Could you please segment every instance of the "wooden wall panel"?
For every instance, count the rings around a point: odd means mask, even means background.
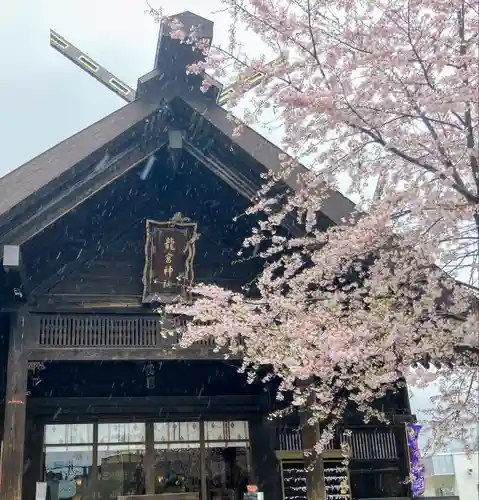
[[[261,264],[260,258],[240,264],[233,264],[244,239],[250,232],[250,220],[245,216],[234,222],[233,217],[243,214],[249,203],[185,153],[183,164],[176,169],[165,159],[158,159],[148,181],[142,181],[137,172],[130,172],[55,224],[26,245],[25,254],[29,267],[32,288],[37,299],[43,296],[62,298],[77,297],[80,303],[84,297],[122,297],[141,298],[144,261],[145,225],[147,219],[163,221],[180,212],[198,224],[200,237],[197,243],[194,268],[196,281],[224,285],[237,290],[256,275]]]

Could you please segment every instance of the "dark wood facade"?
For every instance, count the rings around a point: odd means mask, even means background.
[[[100,476],[100,426],[108,422],[137,422],[145,426],[144,451],[145,491],[155,492],[154,462],[155,426],[170,422],[198,422],[200,433],[198,438],[199,474],[205,479],[209,452],[207,422],[248,422],[248,480],[257,482],[268,500],[286,499],[282,475],[288,461],[303,461],[303,441],[297,421],[271,423],[266,417],[275,406],[275,385],[246,384],[234,360],[226,360],[212,340],[186,349],[179,347],[178,319],[165,318],[143,301],[145,256],[146,220],[168,221],[179,212],[196,224],[200,237],[195,242],[194,279],[198,282],[217,284],[236,290],[253,280],[261,270],[259,258],[237,263],[237,253],[252,221],[242,216],[261,183],[260,173],[279,168],[278,149],[249,128],[237,139],[225,111],[215,103],[215,91],[204,94],[198,90],[198,80],[183,73],[188,56],[177,43],[160,39],[158,54],[165,52],[177,65],[156,65],[153,72],[140,78],[136,100],[0,179],[0,249],[7,245],[19,247],[21,259],[0,269],[0,367],[4,367],[0,387],[0,435],[3,441],[0,500],[34,500],[36,481],[45,480],[47,451],[55,448],[46,438],[46,425],[91,424],[91,495],[74,499],[100,498],[95,492]],[[353,414],[344,427],[356,429],[351,442],[353,457],[350,477],[354,499],[385,496],[385,481],[400,483],[407,471],[404,424],[411,418],[406,394],[384,402],[392,416],[392,428],[361,427]],[[337,192],[331,192],[319,223],[325,227],[338,222],[352,211],[353,204]],[[199,489],[203,500],[214,497],[204,479]],[[333,450],[344,441],[344,429],[339,429]],[[397,496],[405,496],[408,487],[389,488]],[[293,225],[286,225],[285,232],[298,231]],[[357,478],[368,476],[367,484]],[[174,133],[181,140],[172,143]]]

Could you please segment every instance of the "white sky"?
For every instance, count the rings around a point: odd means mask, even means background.
[[[145,12],[147,5],[141,0],[43,0],[36,2],[29,0],[16,0],[12,2],[2,2],[0,9],[0,62],[2,70],[0,85],[2,100],[0,127],[3,157],[0,166],[0,175],[7,173],[61,140],[66,138],[125,104],[121,99],[51,48],[49,44],[49,30],[52,28],[95,60],[135,89],[138,77],[152,70],[159,26]],[[166,15],[190,10],[215,22],[215,44],[225,44],[228,40],[228,15],[219,11],[223,8],[218,0],[203,2],[180,0],[173,2],[153,0],[152,7],[162,6]],[[249,53],[261,52],[261,43],[251,34],[240,37]]]

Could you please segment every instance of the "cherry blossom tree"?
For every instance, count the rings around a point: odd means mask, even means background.
[[[429,359],[443,363],[435,372],[418,367],[413,380],[419,387],[453,370],[455,377],[434,405],[432,419],[436,443],[468,438],[467,428],[479,422],[477,358],[479,318],[476,303],[479,287],[479,6],[472,0],[222,0],[233,18],[230,47],[208,47],[208,58],[187,69],[193,72],[212,71],[221,77],[231,61],[240,72],[230,106],[235,107],[247,94],[249,76],[259,70],[267,75],[262,84],[247,95],[248,103],[241,121],[252,126],[273,115],[284,126],[282,173],[269,175],[248,213],[260,221],[244,244],[244,257],[254,247],[265,266],[256,283],[257,296],[235,293],[213,286],[199,285],[193,290],[199,297],[192,305],[177,305],[170,310],[193,316],[182,339],[185,346],[213,335],[218,345],[242,356],[245,369],[252,375],[259,366],[268,365],[281,380],[280,395],[287,391],[294,394],[293,406],[309,406],[312,421],[320,421],[324,429],[316,449],[319,453],[351,403],[369,418],[387,419],[373,405],[419,362]],[[330,191],[346,178],[349,184],[348,194],[358,199],[357,212],[323,232],[317,229],[318,216]],[[269,66],[265,58],[250,59],[233,43],[240,26],[257,34],[279,58]],[[280,228],[283,222],[293,216],[304,230],[304,237],[291,237]],[[172,19],[173,36],[187,43],[199,43],[193,32],[187,33]],[[295,177],[296,190],[279,189]],[[310,166],[307,170],[297,165],[303,162]]]

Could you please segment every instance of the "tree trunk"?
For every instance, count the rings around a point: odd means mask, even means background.
[[[308,500],[326,500],[324,483],[323,464],[322,456],[317,454],[313,448],[319,439],[319,428],[317,424],[313,426],[308,425],[309,412],[305,409],[302,414],[302,434],[303,448],[306,453],[305,462],[307,469],[307,496]]]

